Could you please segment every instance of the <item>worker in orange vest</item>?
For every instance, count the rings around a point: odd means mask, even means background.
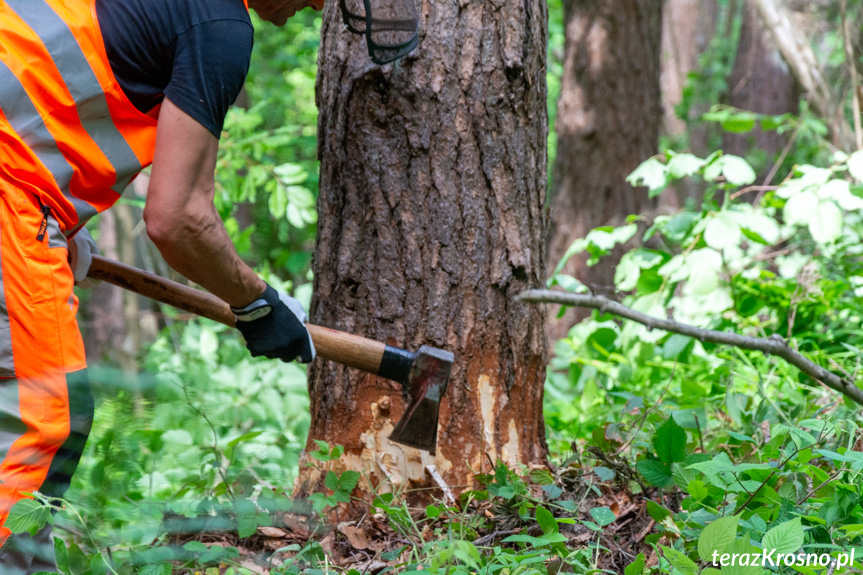
[[[90,217],[114,204],[131,178],[153,163],[144,215],[147,232],[171,267],[233,306],[251,354],[309,363],[316,356],[300,303],[269,286],[238,257],[213,203],[215,162],[225,113],[240,91],[248,69],[253,31],[247,8],[252,7],[262,18],[281,26],[310,0],[0,0],[0,575],[21,574],[53,569],[53,549],[47,529],[35,537],[12,535],[3,524],[12,506],[31,491],[61,497],[78,463],[92,422],[93,403],[86,377],[83,343],[75,319],[78,304],[72,284],[85,278],[94,246],[83,226]]]

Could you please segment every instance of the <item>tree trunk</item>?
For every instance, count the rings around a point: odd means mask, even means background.
[[[728,103],[734,107],[762,114],[779,115],[786,113],[797,113],[800,95],[794,78],[779,52],[775,47],[760,15],[751,2],[746,4],[735,62],[728,80],[729,92]],[[787,144],[790,134],[780,134],[776,131],[764,131],[758,125],[751,131],[743,134],[723,133],[722,149],[727,153],[744,156],[752,149],[765,153],[766,164],[759,175],[759,182],[769,173],[777,156]]]
[[[684,90],[690,82],[690,74],[698,70],[700,58],[709,47],[716,32],[716,24],[719,10],[717,3],[698,0],[666,0],[663,7],[662,22],[662,34],[661,74],[660,83],[662,99],[663,115],[661,134],[668,137],[671,149],[678,152],[688,151],[705,158],[711,151],[708,142],[710,133],[705,123],[696,121],[713,103],[694,102],[683,117],[679,117],[678,107],[683,101]],[[673,183],[660,197],[660,211],[674,211],[684,206],[689,198],[700,198],[704,190],[703,182],[688,178]]]
[[[661,63],[661,88],[663,111],[663,133],[672,136],[681,136],[687,133],[687,119],[677,117],[676,107],[682,102],[683,93],[690,73],[697,69],[699,58],[709,44],[714,32],[716,7],[713,3],[706,3],[701,0],[666,0],[663,7],[661,41],[662,52]]]
[[[309,449],[315,439],[345,446],[345,453],[333,470],[356,469],[365,473],[358,489],[370,498],[373,486],[381,492],[436,485],[427,466],[434,465],[445,483],[455,491],[474,484],[473,473],[490,470],[492,460],[501,459],[509,464],[545,464],[546,450],[542,412],[546,351],[542,311],[511,300],[526,287],[543,285],[547,138],[546,81],[547,8],[544,0],[439,2],[424,0],[420,9],[422,36],[418,50],[398,63],[381,67],[370,64],[363,39],[347,36],[334,2],[324,12],[317,92],[321,168],[318,234],[314,260],[315,279],[310,321],[411,349],[426,344],[454,351],[456,359],[441,413],[436,457],[386,440],[404,409],[400,385],[319,360],[310,370],[311,422]],[[322,489],[320,470],[302,466],[296,490],[300,496]],[[414,491],[413,496],[441,496],[440,491]]]
[[[660,41],[662,25],[662,0],[610,0],[603,2],[580,0],[563,0],[566,29],[564,68],[556,124],[558,143],[554,168],[548,269],[552,270],[574,239],[583,237],[596,226],[621,224],[627,215],[640,213],[656,205],[643,190],[635,190],[624,180],[641,162],[656,153],[662,117],[660,93]],[[565,271],[600,293],[613,292],[614,258],[610,258],[591,268],[586,268],[586,258],[573,258]],[[571,311],[550,330],[552,337],[561,337],[580,316]]]
[[[794,25],[791,12],[782,0],[751,0],[753,5],[758,12],[776,47],[779,51],[815,110],[831,125],[834,143],[839,148],[848,151],[853,150],[854,138],[851,128],[841,111],[842,99],[836,99],[831,93],[828,85],[823,77],[821,68],[805,35]]]

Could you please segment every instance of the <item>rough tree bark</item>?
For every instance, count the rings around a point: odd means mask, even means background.
[[[544,0],[462,0],[458,2],[423,1],[420,7],[422,36],[418,50],[398,63],[381,67],[369,63],[364,41],[347,35],[334,2],[324,10],[317,93],[321,167],[318,236],[314,260],[315,282],[310,321],[414,350],[424,343],[454,351],[456,362],[442,406],[437,457],[386,440],[404,405],[397,384],[319,361],[310,370],[311,424],[309,439],[344,445],[345,453],[334,470],[359,469],[383,492],[434,485],[427,468],[432,464],[453,490],[473,484],[472,473],[490,470],[490,462],[499,458],[509,463],[544,464],[546,453],[542,407],[546,349],[542,312],[511,299],[527,286],[543,285],[547,145],[546,72],[547,7]],[[302,466],[295,490],[300,496],[322,488],[319,470]],[[364,478],[358,488],[368,493],[372,488]],[[441,494],[423,490],[413,495]]]
[[[566,28],[564,67],[556,124],[557,154],[553,171],[549,265],[552,270],[571,243],[597,226],[621,224],[627,215],[643,212],[655,205],[643,191],[636,192],[624,179],[643,161],[656,153],[662,117],[660,90],[660,41],[662,25],[662,0],[610,0],[602,2],[583,0],[563,0]],[[592,268],[585,267],[586,258],[573,258],[565,271],[602,294],[613,290],[614,258],[608,258]],[[554,338],[562,336],[579,317],[572,309],[562,320],[554,322],[549,335]]]

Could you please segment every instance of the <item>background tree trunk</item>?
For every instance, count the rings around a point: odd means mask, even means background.
[[[656,205],[643,191],[635,191],[624,178],[643,161],[657,152],[662,115],[660,92],[660,44],[662,25],[662,0],[612,0],[601,2],[582,0],[563,0],[566,30],[564,68],[556,124],[558,143],[554,169],[548,266],[551,271],[572,242],[597,226],[621,224],[627,215],[640,213]],[[615,258],[608,258],[592,268],[586,268],[586,258],[575,257],[564,270],[601,294],[613,291]],[[563,336],[571,325],[584,316],[571,309],[565,317],[552,323],[548,336],[554,339]]]
[[[544,464],[546,453],[542,412],[546,349],[542,310],[511,301],[525,287],[543,285],[547,139],[546,72],[547,7],[544,0],[469,0],[455,3],[426,0],[421,5],[421,47],[398,63],[379,68],[369,62],[364,40],[346,35],[335,2],[325,8],[318,76],[320,187],[318,236],[314,259],[315,282],[310,321],[412,349],[427,344],[454,351],[456,360],[441,414],[437,457],[390,443],[386,438],[404,409],[398,385],[318,360],[311,368],[309,383],[312,419],[309,439],[345,445],[345,454],[334,469],[360,469],[383,491],[432,485],[426,465],[434,465],[453,490],[473,484],[472,473],[486,470],[497,457],[509,463]],[[296,491],[300,496],[322,488],[320,471],[302,465]],[[358,488],[370,491],[365,478]]]
[[[728,103],[734,107],[762,114],[779,115],[786,113],[797,114],[800,95],[796,82],[782,56],[772,41],[761,16],[751,2],[746,2],[736,57],[731,74],[728,79],[729,95]],[[777,156],[787,144],[790,134],[780,134],[776,131],[765,132],[758,125],[751,131],[743,134],[723,133],[722,149],[727,153],[744,156],[752,149],[764,153],[765,165],[759,174],[759,183],[770,171]]]
[[[663,6],[662,31],[661,77],[660,81],[663,110],[662,134],[668,138],[670,148],[676,151],[688,151],[703,157],[710,154],[709,131],[705,123],[696,121],[705,112],[709,110],[711,103],[700,101],[692,103],[686,111],[676,109],[683,103],[683,93],[691,81],[691,74],[699,70],[699,61],[704,53],[708,50],[715,35],[719,8],[717,2],[704,2],[700,0],[666,0]],[[703,193],[703,183],[692,179],[675,181],[660,197],[660,211],[671,211],[683,207],[688,199],[700,198]]]

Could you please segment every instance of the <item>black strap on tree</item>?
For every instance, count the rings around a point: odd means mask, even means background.
[[[350,32],[365,36],[370,57],[374,63],[381,65],[397,60],[414,50],[418,44],[419,22],[413,0],[363,0],[364,15],[359,15],[348,7],[347,0],[339,0],[344,23]]]

